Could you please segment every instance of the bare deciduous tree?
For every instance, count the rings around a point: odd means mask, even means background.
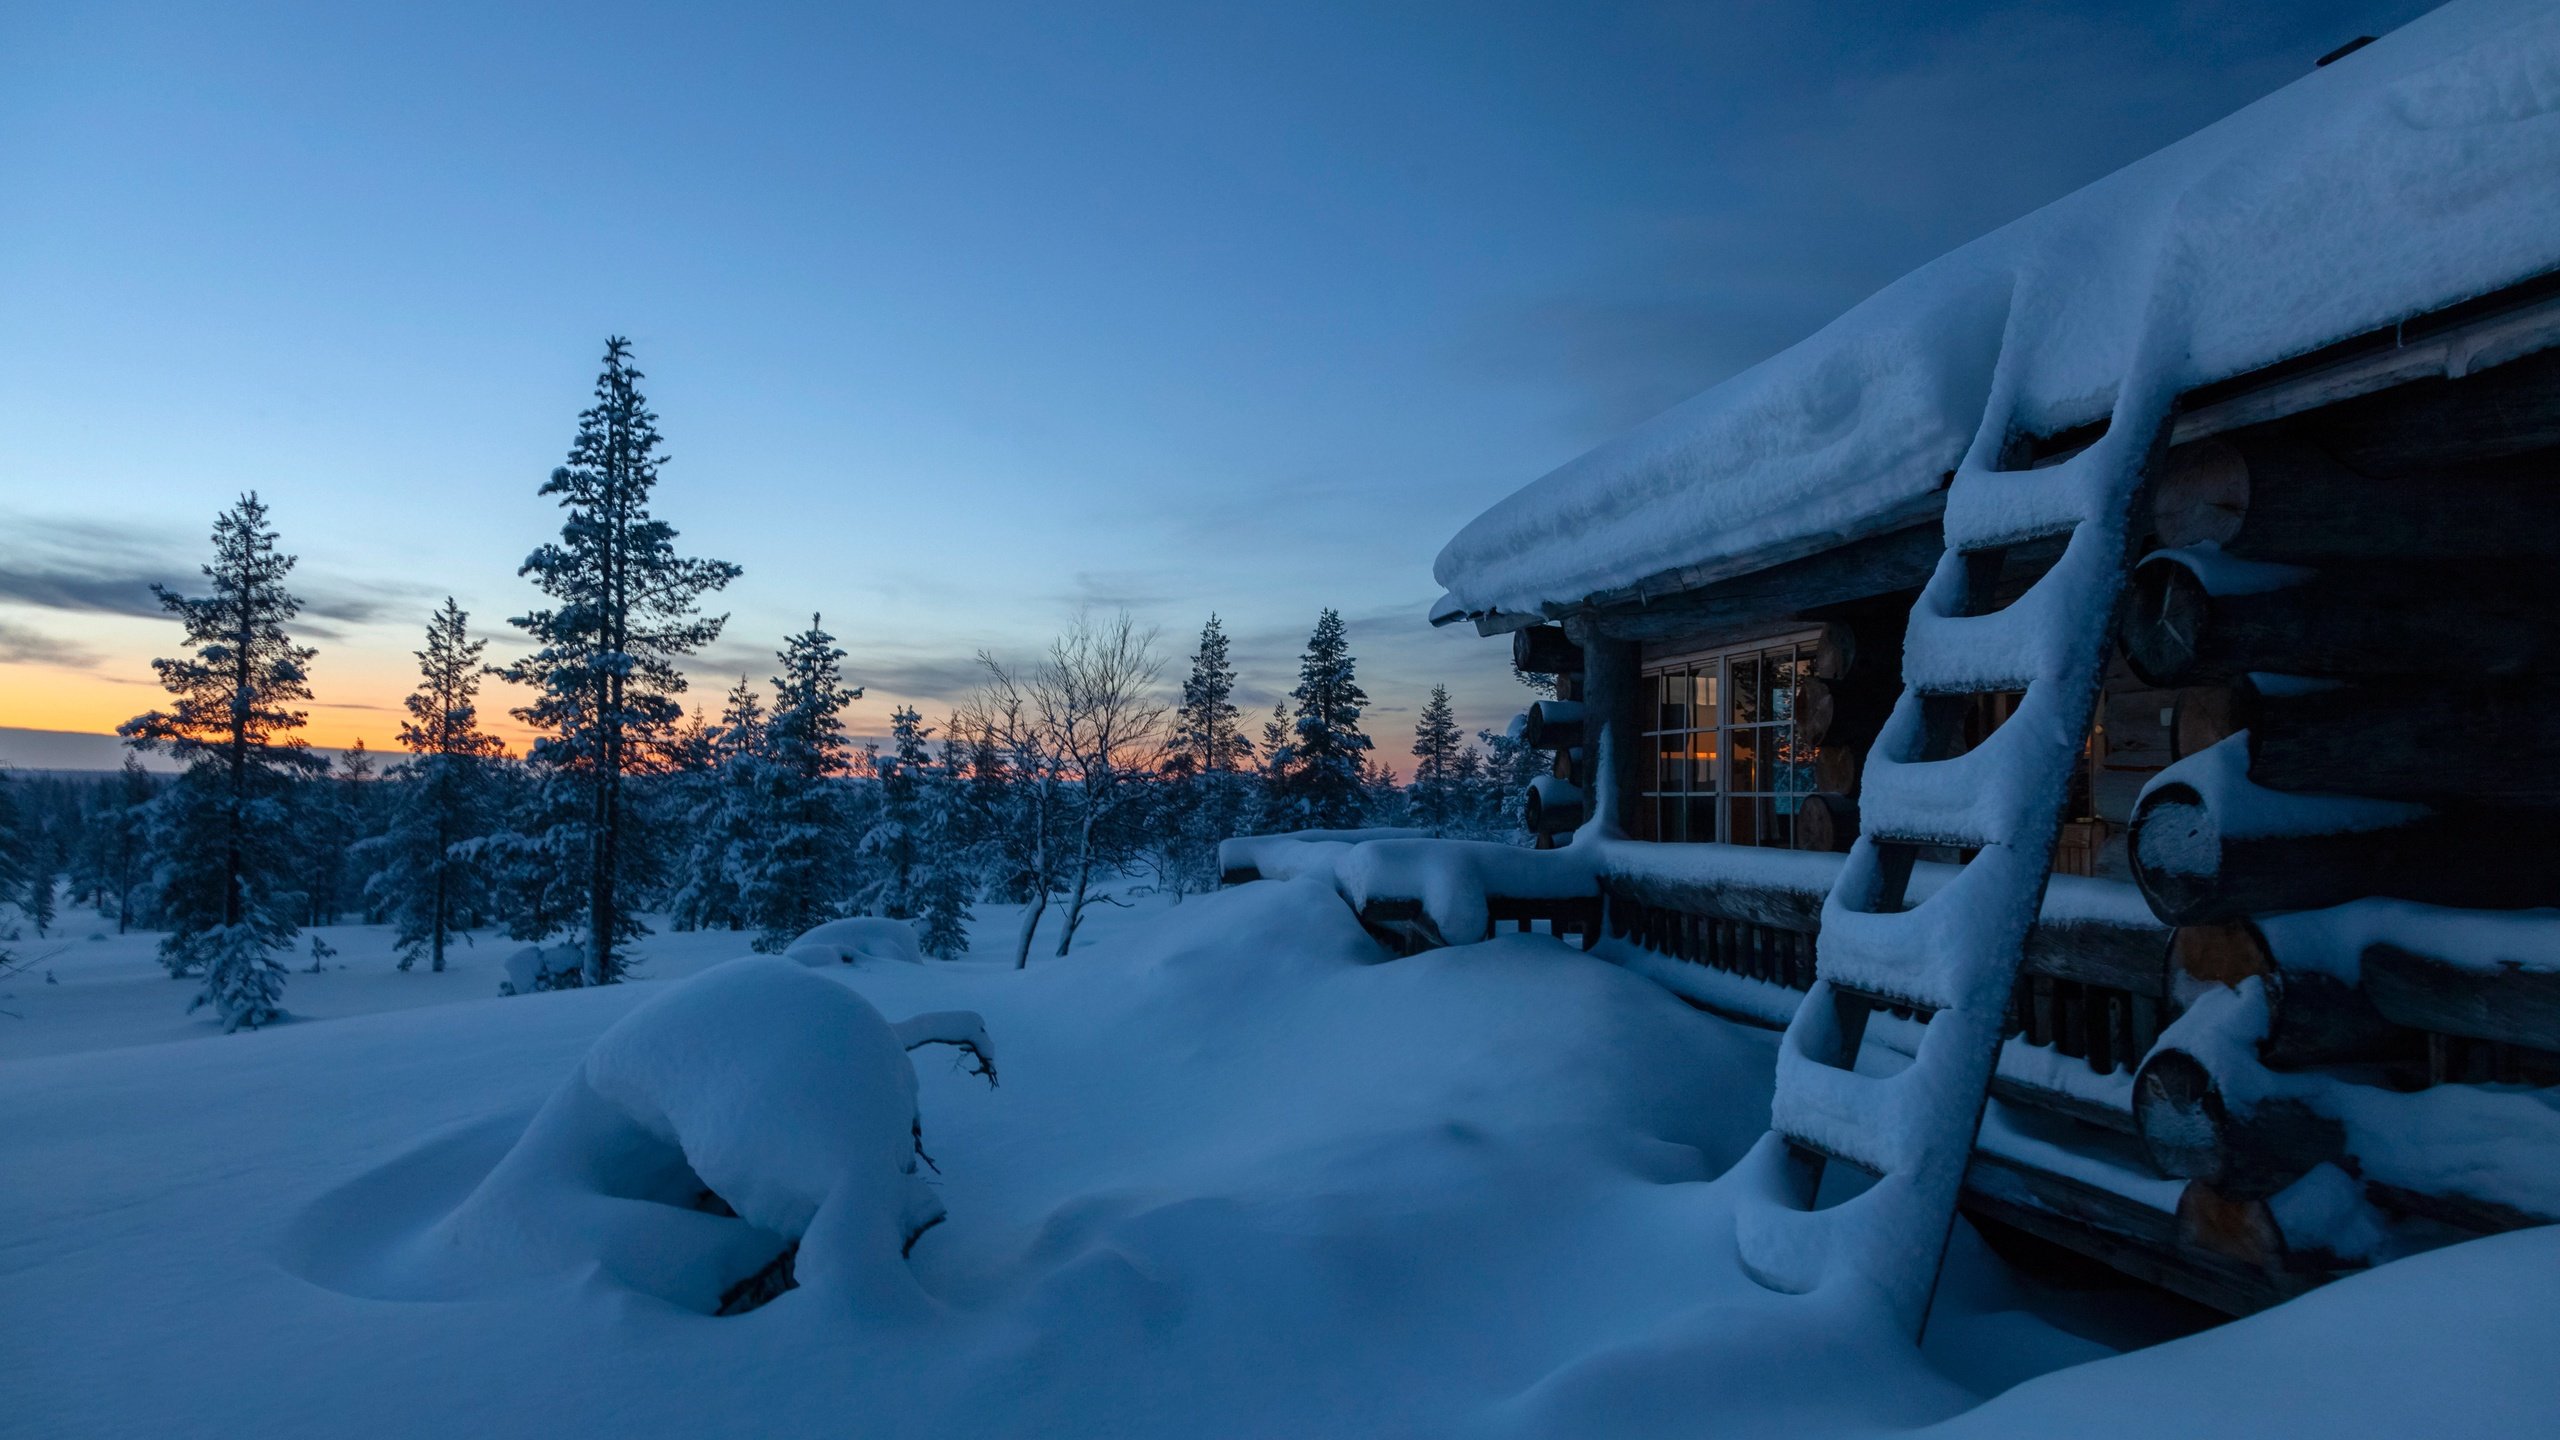
[[[1081,615],[1052,646],[1043,670],[1060,692],[1056,729],[1074,787],[1075,832],[1069,866],[1071,887],[1057,955],[1067,955],[1089,904],[1096,898],[1092,885],[1096,872],[1116,868],[1138,848],[1132,813],[1143,797],[1146,778],[1163,768],[1167,704],[1157,689],[1163,663],[1155,650],[1156,630],[1140,630],[1125,610],[1098,624]]]
[[[1057,955],[1066,955],[1091,904],[1120,902],[1095,890],[1095,879],[1121,864],[1134,845],[1133,817],[1148,777],[1161,767],[1167,704],[1157,691],[1162,663],[1155,650],[1156,635],[1123,612],[1102,623],[1080,615],[1029,671],[1017,673],[983,651],[979,658],[988,675],[959,722],[1003,768],[1004,811],[995,842],[1015,886],[1027,903],[1016,949],[1017,968],[1025,967],[1036,927],[1054,897],[1064,892],[1066,910]]]

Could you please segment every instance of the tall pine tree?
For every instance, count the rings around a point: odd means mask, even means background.
[[[913,707],[900,706],[891,715],[891,755],[874,763],[881,799],[880,817],[864,836],[859,847],[867,871],[858,905],[864,912],[903,920],[919,914],[923,874],[928,788],[931,783],[929,741],[932,732]]]
[[[1475,768],[1462,763],[1468,753],[1446,686],[1435,685],[1417,723],[1413,752],[1416,761],[1411,788],[1411,803],[1416,821],[1440,836],[1460,820],[1463,807],[1462,783]]]
[[[1288,737],[1275,761],[1276,779],[1273,818],[1282,829],[1353,828],[1362,823],[1371,740],[1359,727],[1368,698],[1355,680],[1355,665],[1339,613],[1328,607],[1321,612],[1301,660],[1300,683],[1291,694],[1295,703]]]
[[[852,847],[839,780],[849,768],[853,750],[844,732],[842,712],[863,690],[844,686],[839,667],[845,656],[814,614],[810,628],[788,638],[779,656],[781,673],[773,677],[774,705],[765,727],[763,754],[742,760],[752,768],[756,801],[748,858],[741,870],[741,901],[760,930],[756,949],[778,952],[809,928],[839,915],[851,880]]]
[[[229,1031],[278,1018],[286,972],[275,956],[298,932],[289,908],[298,898],[288,891],[296,848],[290,822],[291,790],[322,767],[297,734],[307,717],[292,702],[311,699],[306,668],[316,651],[295,644],[285,628],[301,608],[285,581],[297,558],[280,552],[264,506],[252,492],[215,520],[213,562],[201,568],[212,593],[194,598],[154,585],[163,608],[180,621],[190,655],[152,662],[175,705],[131,719],[118,730],[139,748],[167,746],[188,768],[159,801],[160,906],[172,928],[159,949],[172,974],[202,974],[203,986],[190,1007],[213,1006]]]
[[[379,855],[380,867],[367,882],[367,893],[383,905],[394,928],[399,970],[408,971],[423,953],[436,973],[443,971],[458,912],[475,909],[481,881],[476,854],[455,848],[486,831],[493,822],[492,760],[503,752],[499,740],[479,729],[476,704],[486,641],[469,638],[466,614],[450,596],[428,623],[425,648],[417,652],[421,682],[404,702],[410,718],[401,726],[400,739],[413,758],[400,772],[388,831],[368,846]]]
[[[1252,762],[1252,744],[1242,733],[1233,695],[1237,675],[1229,657],[1229,642],[1215,613],[1206,621],[1186,679],[1169,743],[1171,771],[1179,775],[1238,771]]]
[[[625,792],[625,776],[678,722],[684,679],[674,662],[718,638],[727,617],[700,614],[700,601],[742,573],[735,564],[677,555],[675,530],[647,509],[661,462],[656,417],[639,391],[627,340],[609,338],[593,406],[582,413],[566,465],[556,469],[540,493],[557,496],[569,514],[560,541],[537,549],[521,568],[556,605],[512,620],[539,648],[501,673],[540,692],[534,702],[513,712],[542,733],[531,757],[537,765],[573,782],[582,802],[587,982],[612,984],[622,975],[621,943],[647,932],[624,905],[620,886],[627,864],[643,850],[632,833],[640,815]]]
[[[960,718],[954,714],[946,725],[939,764],[927,771],[922,791],[923,829],[919,847],[923,872],[919,881],[918,924],[920,949],[936,959],[956,959],[969,949],[968,931],[978,878],[980,841],[974,826],[975,807],[970,803],[971,782],[963,774],[970,751],[963,746]]]

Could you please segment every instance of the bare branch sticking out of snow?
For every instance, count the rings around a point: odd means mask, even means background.
[[[892,1025],[892,1030],[903,1047],[909,1051],[931,1044],[949,1045],[966,1053],[973,1062],[970,1073],[985,1076],[992,1088],[998,1084],[993,1047],[982,1018],[974,1011],[952,1010],[925,1013]]]

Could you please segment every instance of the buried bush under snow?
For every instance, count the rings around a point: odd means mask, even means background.
[[[914,928],[908,921],[878,917],[855,917],[823,923],[800,935],[783,953],[786,958],[808,966],[857,963],[864,960],[890,960],[921,964],[923,959]]]
[[[796,1285],[865,1313],[893,1313],[920,1298],[902,1258],[915,1236],[942,1218],[942,1205],[918,1174],[922,1146],[916,1080],[906,1049],[937,1041],[967,1048],[994,1079],[983,1027],[971,1012],[938,1012],[893,1028],[865,999],[786,960],[748,957],[721,965],[645,1003],[605,1031],[486,1179],[417,1243],[390,1287],[415,1294],[471,1294],[592,1266],[611,1282],[702,1311],[722,1307],[749,1277],[789,1276],[768,1294]]]
[[[577,988],[583,983],[584,951],[580,944],[567,943],[555,946],[528,945],[511,954],[502,964],[504,976],[498,989],[501,995],[521,995],[556,989]]]

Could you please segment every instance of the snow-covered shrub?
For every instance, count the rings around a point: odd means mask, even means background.
[[[859,963],[864,960],[886,960],[920,964],[924,960],[914,926],[909,921],[877,917],[855,917],[822,923],[797,937],[783,952],[785,958],[810,966]]]
[[[937,1012],[894,1027],[855,993],[784,959],[752,957],[723,964],[644,1003],[605,1032],[504,1158],[460,1206],[414,1243],[412,1290],[465,1295],[592,1267],[612,1282],[699,1310],[733,1312],[795,1287],[869,1314],[900,1314],[921,1299],[902,1258],[915,1237],[943,1217],[939,1199],[920,1177],[921,1129],[910,1046],[938,1041],[970,1050],[993,1082],[983,1024],[970,1012]]]
[[[503,962],[504,977],[499,988],[500,995],[521,995],[556,989],[575,988],[583,984],[585,957],[582,945],[569,943],[555,946],[529,945],[518,950]]]

